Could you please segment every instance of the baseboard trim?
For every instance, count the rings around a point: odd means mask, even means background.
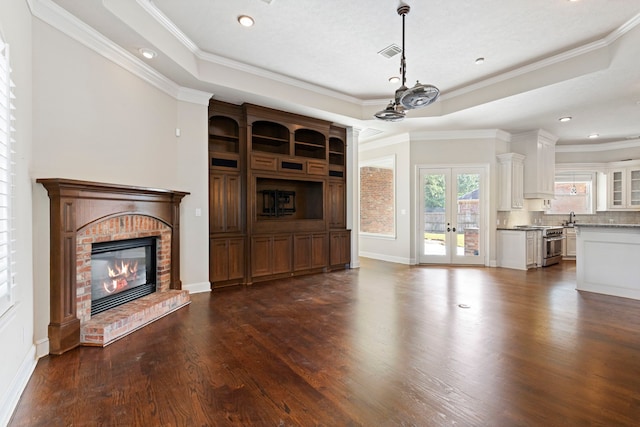
[[[7,394],[0,405],[0,425],[8,425],[11,418],[21,396],[30,378],[33,373],[37,363],[36,352],[36,348],[33,344],[25,356],[25,357],[8,390]]]
[[[184,285],[183,284],[182,289],[189,291],[190,294],[209,292],[211,291],[211,284],[208,282],[199,282],[201,283],[196,283]]]
[[[394,256],[390,256],[385,254],[374,253],[368,252],[363,252],[361,251],[358,256],[368,258],[390,262],[402,264],[411,265],[411,259],[407,258]]]
[[[47,338],[41,339],[36,341],[35,344],[36,352],[36,356],[38,359],[48,355],[49,353],[49,341],[48,336]]]

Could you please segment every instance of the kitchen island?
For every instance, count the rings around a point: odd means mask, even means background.
[[[640,299],[640,224],[576,224],[576,264],[577,290],[593,292],[610,295],[635,299]]]

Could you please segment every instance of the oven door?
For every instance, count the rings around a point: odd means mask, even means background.
[[[542,262],[543,266],[555,264],[559,262],[562,256],[562,241],[564,238],[565,237],[561,236],[556,237],[543,237],[543,258]]]

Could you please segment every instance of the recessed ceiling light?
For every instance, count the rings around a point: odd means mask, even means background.
[[[400,78],[397,76],[393,76],[388,79],[389,83],[395,84],[400,82]]]
[[[254,20],[253,18],[247,15],[239,15],[237,19],[238,21],[242,26],[249,27],[253,26],[255,21]]]
[[[567,122],[573,119],[571,118],[573,117],[568,116],[564,116],[566,117],[562,117],[558,119],[561,122]]]
[[[485,62],[485,58],[484,57],[480,57],[475,60],[475,64],[483,64]]]
[[[147,48],[140,48],[139,51],[142,56],[148,59],[152,59],[156,57],[158,55],[157,54],[154,50]]]
[[[588,137],[588,138],[593,139],[600,137],[599,136],[599,134],[595,133],[591,134]]]

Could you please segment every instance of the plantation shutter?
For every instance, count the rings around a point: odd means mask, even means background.
[[[14,283],[12,259],[14,259],[12,249],[13,245],[12,236],[12,212],[11,208],[12,196],[12,173],[13,169],[12,156],[13,133],[15,130],[13,126],[14,117],[12,112],[15,108],[13,104],[13,83],[10,77],[9,46],[0,38],[0,315],[6,311],[13,303],[13,294],[12,290]]]

